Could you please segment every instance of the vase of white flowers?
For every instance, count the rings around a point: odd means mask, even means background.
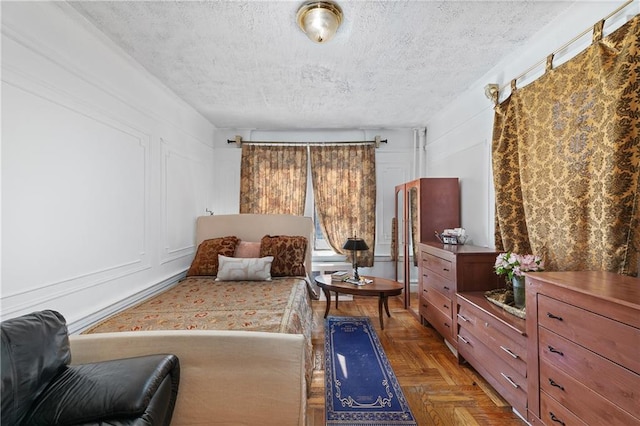
[[[531,254],[525,255],[521,255],[510,252],[498,254],[494,267],[496,274],[501,275],[505,275],[506,282],[508,287],[512,287],[514,296],[514,304],[516,308],[523,308],[525,304],[524,272],[533,271],[540,271],[544,270],[544,263],[540,257]]]

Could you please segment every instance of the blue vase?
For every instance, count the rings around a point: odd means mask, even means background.
[[[512,281],[513,290],[514,298],[514,304],[516,308],[520,309],[525,307],[525,296],[524,277],[513,276]]]

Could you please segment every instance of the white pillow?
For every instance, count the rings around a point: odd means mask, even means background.
[[[271,281],[271,266],[274,256],[267,256],[259,258],[241,258],[227,257],[222,255],[218,255],[218,271],[216,281],[237,281],[248,280]]]

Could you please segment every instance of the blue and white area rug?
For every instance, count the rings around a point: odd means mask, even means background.
[[[367,317],[330,317],[325,322],[326,425],[383,426],[390,425],[417,425],[374,329]]]

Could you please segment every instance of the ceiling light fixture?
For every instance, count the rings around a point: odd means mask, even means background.
[[[319,43],[323,43],[331,39],[335,34],[342,21],[343,15],[341,8],[335,3],[331,1],[310,1],[303,4],[299,9],[297,13],[297,20],[298,24],[304,33],[313,41]]]

